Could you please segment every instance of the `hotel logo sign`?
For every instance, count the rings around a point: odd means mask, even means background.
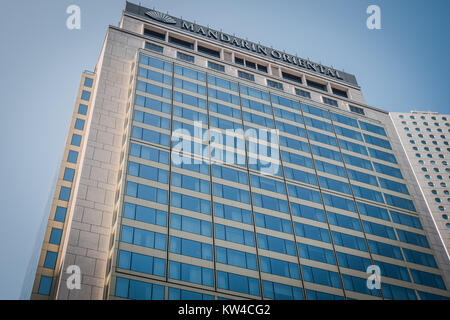
[[[355,86],[358,86],[355,76],[315,62],[295,56],[252,42],[218,31],[190,22],[153,10],[144,8],[127,2],[127,11],[134,14],[143,15],[157,21],[171,25],[176,28],[193,33],[198,36],[201,36],[213,41],[251,52],[260,56],[272,59],[282,63],[312,72],[337,80],[343,81]]]
[[[158,21],[169,24],[176,24],[176,20],[169,16],[169,15],[153,10],[150,10],[144,13],[151,18]]]

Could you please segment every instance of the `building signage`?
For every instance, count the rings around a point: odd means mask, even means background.
[[[207,38],[214,41],[248,51],[252,53],[300,68],[337,80],[343,81],[358,87],[355,76],[317,63],[312,62],[306,59],[301,58],[252,42],[218,31],[184,20],[173,17],[154,10],[150,10],[127,2],[126,11],[135,14],[151,18],[155,20],[194,34],[200,36]]]

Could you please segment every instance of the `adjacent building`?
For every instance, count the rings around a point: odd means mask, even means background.
[[[448,216],[450,213],[450,194],[449,190],[450,178],[450,169],[448,162],[450,155],[449,136],[450,138],[450,115],[441,115],[435,112],[413,111],[409,113],[390,113],[391,117],[401,141],[403,147],[427,205],[432,220],[445,247],[445,251],[448,258],[450,247],[450,222]]]
[[[437,230],[425,199],[388,112],[367,105],[354,75],[181,19],[127,2],[119,27],[109,26],[94,73],[83,74],[58,182],[31,294],[32,299],[449,299],[449,260],[442,239],[442,229]],[[381,272],[380,287],[367,285],[371,265]],[[81,270],[81,287],[73,289],[74,273]],[[442,162],[439,168],[443,177],[449,176]],[[439,188],[442,207],[448,200]]]

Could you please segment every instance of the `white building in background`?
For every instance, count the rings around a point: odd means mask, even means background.
[[[390,113],[391,117],[401,141],[403,147],[422,193],[425,199],[432,218],[441,239],[445,246],[447,254],[450,258],[450,169],[449,165],[450,153],[450,115],[443,115],[433,112],[413,111],[409,113]]]

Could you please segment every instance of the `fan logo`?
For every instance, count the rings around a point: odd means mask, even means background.
[[[171,17],[163,13],[152,10],[149,11],[145,13],[145,14],[151,18],[158,21],[169,24],[176,24],[176,21]]]

